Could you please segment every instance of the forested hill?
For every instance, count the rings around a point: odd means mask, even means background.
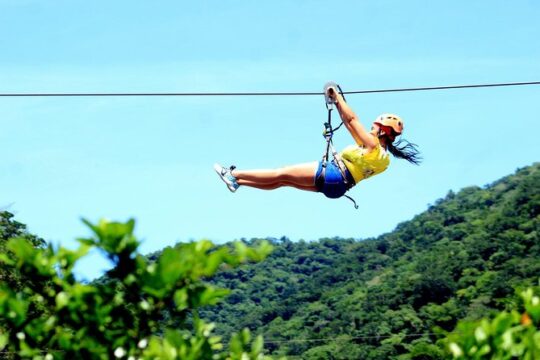
[[[244,327],[264,336],[266,351],[292,359],[442,359],[452,355],[460,358],[489,358],[494,357],[536,359],[539,351],[540,307],[538,303],[540,267],[540,166],[539,162],[483,188],[470,187],[448,195],[411,220],[398,225],[393,232],[362,241],[335,238],[309,242],[270,239],[275,248],[271,256],[269,243],[254,238],[247,247],[237,242],[218,247],[206,241],[178,245],[145,257],[137,252],[139,242],[133,233],[135,222],[132,218],[124,223],[101,220],[95,224],[84,222],[93,232],[76,250],[57,248],[32,234],[7,211],[0,212],[0,353],[12,358],[44,358],[44,348],[72,358],[147,358],[234,359],[262,359],[263,338],[253,338],[247,330],[231,335]],[[90,248],[99,249],[115,264],[108,275],[89,284],[78,282],[73,271],[76,263]],[[224,293],[206,282],[233,290],[220,304]],[[484,318],[507,307],[513,312],[500,312],[491,323]],[[213,321],[224,342],[214,336],[208,321]],[[454,330],[459,320],[458,330],[446,337],[445,332]],[[481,318],[482,322],[462,322]],[[248,259],[260,262],[244,264]]]
[[[540,272],[539,212],[540,208],[540,164],[536,163],[485,187],[469,187],[440,199],[423,213],[399,225],[393,232],[362,241],[329,237],[313,242],[293,242],[285,238],[272,240],[275,249],[270,257],[263,262],[221,272],[211,281],[233,291],[225,302],[202,313],[203,317],[216,322],[219,332],[225,336],[244,327],[264,335],[266,348],[274,354],[287,354],[289,358],[334,359],[439,358],[440,351],[436,344],[438,329],[452,330],[459,319],[487,316],[493,309],[502,309],[514,296],[514,289],[538,283]]]

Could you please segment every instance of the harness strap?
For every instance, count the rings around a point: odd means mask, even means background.
[[[331,152],[334,160],[337,165],[340,172],[346,184],[350,183],[349,182],[346,175],[346,167],[343,161],[333,146],[333,139],[332,141],[333,133],[336,131],[343,125],[343,122],[337,127],[333,129],[331,122],[331,116],[333,108],[327,104],[328,112],[328,120],[325,124],[325,130],[323,134],[327,142],[326,151],[323,157],[323,166],[326,167],[326,163],[329,159],[329,153]]]
[[[349,181],[347,174],[347,169],[345,164],[333,146],[333,142],[332,138],[335,131],[337,131],[343,124],[343,120],[336,128],[332,128],[332,111],[334,106],[334,102],[330,98],[326,96],[326,89],[330,86],[335,86],[338,90],[345,101],[345,97],[341,88],[338,84],[332,83],[328,83],[325,87],[325,102],[328,112],[328,119],[326,123],[324,123],[325,128],[323,135],[327,142],[326,150],[322,159],[322,168],[320,174],[315,181],[316,186],[321,188],[325,181],[327,164],[329,160],[329,153],[331,152],[334,160],[341,174],[348,191],[354,184],[354,181]],[[355,209],[358,209],[358,206],[353,198],[347,195],[343,195],[353,202]]]
[[[351,201],[352,201],[355,208],[356,209],[360,208],[359,207],[356,202],[353,198],[349,196],[344,194],[343,196],[347,198]]]

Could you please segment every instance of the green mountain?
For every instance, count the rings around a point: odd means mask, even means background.
[[[483,188],[470,187],[448,195],[411,220],[398,225],[393,232],[365,240],[329,238],[311,242],[270,239],[275,250],[266,260],[233,268],[220,267],[219,257],[223,264],[240,265],[232,254],[209,243],[185,244],[144,257],[132,255],[138,241],[132,236],[133,220],[125,224],[102,222],[96,227],[98,239],[87,239],[85,244],[96,243],[118,263],[108,278],[102,278],[87,286],[76,282],[71,272],[74,262],[84,251],[55,250],[42,239],[32,234],[8,212],[0,212],[0,353],[7,345],[23,357],[41,349],[51,336],[53,349],[60,345],[70,355],[82,345],[90,353],[112,353],[107,339],[115,343],[124,339],[120,334],[133,333],[133,320],[125,328],[123,320],[133,318],[151,334],[160,334],[158,321],[162,328],[172,325],[181,332],[165,332],[165,338],[154,338],[149,354],[170,354],[164,344],[194,351],[194,358],[209,358],[222,348],[211,336],[211,327],[200,328],[196,335],[191,332],[200,321],[196,315],[216,323],[216,330],[228,344],[232,333],[248,327],[254,334],[263,334],[267,353],[292,359],[436,359],[451,356],[442,343],[453,345],[453,354],[478,352],[495,353],[501,346],[524,353],[524,343],[537,344],[540,309],[538,297],[534,295],[540,274],[540,164],[534,164]],[[248,332],[242,332],[230,342],[230,359],[260,359],[261,339],[251,342]],[[480,332],[474,323],[463,323],[462,319],[473,321],[497,313],[496,324]],[[214,303],[224,293],[200,282],[199,275],[215,285],[233,290],[225,300],[216,306],[199,307]],[[239,259],[256,251],[237,243],[224,245],[237,248]],[[184,270],[198,274],[195,278],[171,279]],[[95,331],[97,324],[107,324],[107,336]],[[146,347],[136,335],[130,349]],[[86,336],[83,318],[92,327],[92,336]],[[188,265],[194,259],[191,250],[197,253],[198,265]],[[256,246],[262,239],[251,239],[245,243]],[[74,333],[84,342],[68,341]],[[528,346],[534,359],[538,346]],[[460,326],[448,339],[446,333],[454,330],[459,320]],[[203,352],[199,340],[209,342]],[[105,298],[114,307],[101,305]],[[513,313],[498,313],[504,309],[513,309]],[[52,327],[55,318],[63,323]],[[147,258],[157,262],[148,266]]]
[[[411,220],[400,224],[390,233],[362,241],[338,238],[327,238],[312,242],[293,242],[286,238],[270,239],[275,248],[271,256],[263,262],[220,272],[211,281],[215,284],[233,290],[225,302],[201,312],[201,316],[217,323],[217,331],[227,338],[233,332],[246,327],[264,336],[266,350],[275,355],[286,355],[290,359],[434,359],[443,357],[442,351],[436,343],[446,331],[452,331],[459,319],[477,319],[504,308],[515,300],[515,290],[537,284],[540,274],[540,171],[537,163],[484,187],[468,187],[456,193],[451,192]],[[257,238],[246,243],[258,243]]]

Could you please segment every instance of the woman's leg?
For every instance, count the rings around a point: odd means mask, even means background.
[[[264,190],[273,190],[285,186],[294,187],[301,190],[312,191],[317,191],[317,189],[315,185],[303,186],[291,183],[283,182],[279,183],[267,184],[260,184],[244,180],[242,183],[242,185]]]
[[[275,169],[257,170],[233,170],[231,174],[235,177],[239,185],[249,186],[264,189],[273,189],[284,186],[290,186],[305,190],[315,191],[314,179],[318,166],[318,162],[312,162],[308,163],[300,164]]]

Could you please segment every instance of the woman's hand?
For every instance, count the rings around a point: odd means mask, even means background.
[[[341,97],[341,95],[338,91],[338,89],[333,86],[331,86],[326,90],[326,94],[335,104],[336,102],[337,104]]]
[[[340,90],[339,85],[333,82],[329,82],[325,84],[324,89],[325,101],[326,101],[328,105],[333,104],[337,104],[340,102],[345,101],[340,93]]]

